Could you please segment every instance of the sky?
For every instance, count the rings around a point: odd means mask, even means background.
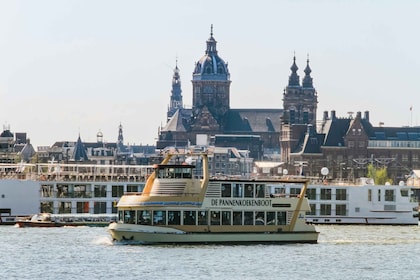
[[[105,142],[116,142],[118,135],[118,126],[122,124],[125,144],[154,145],[158,134],[158,129],[166,123],[166,114],[170,99],[173,70],[177,62],[180,70],[184,107],[192,107],[192,74],[195,63],[203,56],[212,25],[219,55],[229,66],[231,80],[230,105],[234,109],[257,108],[282,108],[282,93],[287,85],[294,54],[301,79],[309,56],[314,86],[318,94],[318,121],[322,118],[323,112],[335,110],[338,117],[349,117],[348,112],[369,112],[371,123],[377,127],[381,121],[386,126],[420,126],[420,53],[419,18],[420,1],[361,0],[345,1],[282,0],[238,1],[165,0],[157,1],[118,0],[26,0],[0,1],[0,123],[14,132],[26,132],[33,146],[50,146],[57,141],[76,141],[79,135],[84,142],[95,142],[97,132],[102,131]]]

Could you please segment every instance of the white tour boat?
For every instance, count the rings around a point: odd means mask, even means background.
[[[310,202],[311,210],[306,216],[308,222],[316,224],[364,224],[387,225],[419,225],[418,208],[419,204],[417,195],[415,195],[413,188],[403,184],[399,185],[379,185],[369,184],[366,182],[359,184],[311,184],[308,188],[306,194]]]
[[[283,243],[288,242],[317,243],[318,233],[313,225],[305,222],[305,213],[310,211],[310,207],[305,195],[307,184],[307,179],[292,179],[252,180],[224,178],[209,178],[208,169],[208,158],[206,153],[201,153],[202,163],[202,176],[195,176],[194,171],[195,165],[185,164],[168,164],[172,155],[168,154],[162,164],[156,165],[154,173],[148,178],[143,192],[126,194],[122,196],[118,203],[118,221],[110,224],[109,230],[113,240],[132,243],[149,244],[160,244],[223,243],[227,244],[242,243]],[[275,195],[269,190],[283,184],[292,184],[301,186],[301,192],[294,196]]]

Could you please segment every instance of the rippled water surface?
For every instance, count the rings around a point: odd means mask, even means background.
[[[318,244],[258,245],[241,246],[211,245],[187,246],[166,246],[116,245],[112,243],[106,228],[84,227],[42,228],[19,228],[12,226],[0,226],[0,279],[417,279],[420,274],[420,226],[316,226],[320,233]]]

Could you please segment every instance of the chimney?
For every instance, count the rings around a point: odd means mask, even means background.
[[[364,116],[365,120],[369,121],[369,111],[365,111],[364,114]]]
[[[361,113],[362,112],[358,111],[356,117],[357,119],[361,119]]]
[[[328,120],[328,111],[324,111],[323,115],[323,119],[324,121]]]
[[[335,120],[336,118],[336,112],[337,111],[333,110],[331,112],[331,120]]]

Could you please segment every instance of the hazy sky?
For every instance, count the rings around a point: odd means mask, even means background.
[[[123,124],[125,143],[136,144],[155,144],[159,126],[165,125],[173,72],[177,57],[181,76],[184,105],[190,107],[192,103],[192,91],[191,80],[195,62],[203,56],[212,23],[219,55],[229,64],[231,78],[231,108],[282,108],[282,93],[287,84],[294,53],[296,53],[298,72],[302,79],[308,53],[315,87],[318,93],[318,120],[324,111],[336,110],[338,117],[348,117],[347,112],[369,111],[373,126],[383,121],[386,126],[420,125],[420,104],[418,104],[420,87],[420,37],[418,29],[420,25],[420,1],[316,1],[312,0],[234,1],[217,0],[209,1],[190,0],[144,1],[112,0],[28,1],[0,1],[0,120],[2,125],[9,125],[12,132],[26,132],[34,146],[51,145],[56,141],[76,141],[79,133],[83,141],[96,141],[96,132],[102,131],[105,141],[113,142],[117,140],[119,123]]]

